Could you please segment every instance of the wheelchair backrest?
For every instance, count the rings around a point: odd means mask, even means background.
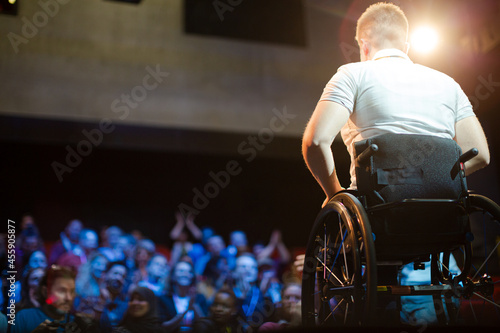
[[[378,145],[378,150],[355,166],[358,190],[361,196],[366,196],[369,205],[392,202],[410,198],[443,199],[461,199],[467,192],[465,180],[461,172],[452,172],[456,168],[462,150],[454,140],[426,135],[400,134],[388,133],[355,143],[355,151],[357,157],[369,146],[373,144]]]

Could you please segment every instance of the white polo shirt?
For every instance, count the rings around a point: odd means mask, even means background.
[[[330,101],[338,103],[346,107],[351,114],[348,121],[341,131],[341,135],[351,157],[351,188],[356,188],[356,184],[353,157],[355,142],[386,133],[413,134],[431,135],[453,139],[455,135],[455,123],[460,120],[474,115],[470,102],[456,81],[447,75],[427,67],[413,63],[405,53],[396,49],[387,49],[377,52],[372,60],[342,65],[326,86],[319,101]]]

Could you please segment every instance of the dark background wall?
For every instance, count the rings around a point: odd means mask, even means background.
[[[16,142],[0,142],[4,162],[1,167],[3,188],[8,190],[2,203],[8,218],[18,220],[22,214],[29,212],[34,215],[45,239],[54,240],[70,219],[79,218],[89,227],[99,229],[104,226],[119,225],[126,231],[141,230],[145,236],[169,246],[168,234],[174,223],[174,213],[183,204],[184,209],[197,213],[196,221],[199,226],[212,226],[226,238],[231,230],[239,229],[247,231],[251,241],[267,241],[273,229],[281,229],[285,240],[290,246],[304,246],[311,225],[323,199],[322,193],[300,157],[300,140],[279,138],[257,149],[245,144],[246,154],[238,154],[238,145],[249,142],[249,135],[218,135],[196,132],[181,132],[176,135],[186,136],[185,140],[200,144],[223,141],[228,151],[208,154],[200,152],[165,151],[151,146],[147,149],[95,147],[88,156],[83,156],[81,162],[69,172],[62,173],[60,182],[53,167],[54,160],[65,164],[67,152],[65,145],[50,143]],[[348,182],[347,153],[341,144],[336,145],[336,156],[344,183]],[[114,134],[116,141],[121,134],[125,141],[128,134],[137,138],[144,134],[144,128],[118,128]],[[170,137],[166,130],[156,129],[156,136],[160,143]],[[228,169],[228,163],[237,163],[238,167]],[[73,149],[77,150],[78,144],[73,144]],[[67,126],[72,124],[60,123]]]

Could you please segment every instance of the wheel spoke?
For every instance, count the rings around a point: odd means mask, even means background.
[[[341,251],[341,249],[343,246],[344,241],[345,237],[346,233],[347,235],[347,229],[343,235],[340,233],[342,236],[341,243],[339,247],[338,248],[334,261],[332,265],[332,267],[334,267],[337,261],[339,255]]]
[[[329,317],[332,316],[333,312],[333,311],[334,310],[330,311],[328,315],[323,321],[323,323],[326,323]]]
[[[345,273],[347,282],[348,281],[350,281],[349,272],[348,264],[347,260],[347,256],[345,246],[345,241],[344,243],[345,237],[342,242],[342,246],[343,252],[344,262],[346,271]],[[341,231],[342,229],[342,227],[339,220],[339,227]],[[346,229],[346,233],[344,236],[344,238],[347,233],[347,227]]]
[[[473,292],[473,294],[479,297],[485,301],[488,302],[493,305],[499,308],[500,308],[500,305],[489,299],[483,296],[476,292]]]
[[[324,250],[324,263],[328,262],[327,261],[327,251],[328,247],[327,236],[326,225],[325,223],[324,230],[324,238],[323,238],[325,243]],[[323,273],[323,279],[326,280],[326,271],[324,268]],[[322,265],[326,268],[327,268],[325,264]]]
[[[498,243],[497,243],[493,250],[492,250],[488,256],[479,268],[479,269],[476,270],[476,272],[472,278],[472,280],[481,272],[482,268],[486,265],[488,261],[495,252],[500,243],[500,242]]]
[[[333,314],[337,309],[345,300],[343,297],[340,302],[339,301],[333,310],[331,310],[330,314]]]
[[[331,268],[329,268],[323,263],[319,257],[316,257],[316,258],[322,265],[325,269],[329,271],[330,274],[334,276],[337,281],[343,286],[344,286],[344,283],[329,269]],[[326,279],[325,280],[326,282]]]

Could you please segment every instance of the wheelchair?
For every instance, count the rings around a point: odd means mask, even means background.
[[[437,325],[489,325],[500,326],[500,302],[493,297],[500,287],[499,254],[500,207],[493,201],[484,196],[470,193],[467,188],[463,163],[477,155],[477,148],[463,154],[455,141],[432,136],[403,134],[384,134],[355,144],[355,166],[357,181],[357,191],[342,191],[336,194],[318,214],[310,234],[304,258],[302,277],[302,321],[304,326],[389,326],[426,324],[413,317],[413,322],[400,323],[401,297],[427,296],[431,301]],[[428,266],[428,280],[410,285],[397,282],[402,267],[413,267],[415,272]],[[473,250],[483,237],[485,245],[492,238],[496,243],[486,252]],[[392,313],[392,317],[385,317],[384,313]],[[459,268],[453,270],[451,264]]]

